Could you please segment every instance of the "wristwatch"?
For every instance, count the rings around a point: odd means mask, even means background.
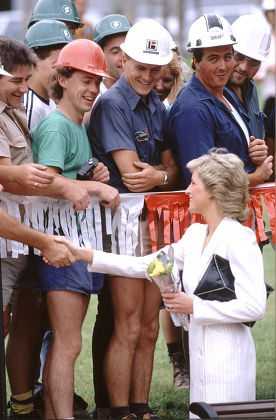
[[[163,171],[164,175],[164,179],[163,184],[164,185],[168,184],[168,173],[165,171]]]

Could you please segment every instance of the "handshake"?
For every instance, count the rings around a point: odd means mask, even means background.
[[[45,246],[39,247],[41,252],[40,254],[43,258],[44,262],[57,268],[65,266],[69,266],[79,260],[82,260],[88,263],[92,263],[93,259],[93,250],[79,247],[77,247],[63,236],[47,235],[46,236]]]

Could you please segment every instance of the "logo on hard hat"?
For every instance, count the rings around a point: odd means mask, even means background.
[[[72,13],[72,9],[67,5],[63,5],[62,7],[62,11],[67,15],[71,15]]]
[[[70,34],[69,30],[65,29],[62,28],[61,31],[65,38],[70,38]]]
[[[211,41],[212,40],[221,39],[224,37],[224,34],[222,34],[218,35],[210,36]]]
[[[157,50],[158,45],[158,41],[156,40],[150,40],[148,39],[146,43],[146,50],[150,52],[156,52]]]
[[[120,21],[116,20],[114,21],[112,21],[110,25],[113,29],[119,29],[122,25]]]

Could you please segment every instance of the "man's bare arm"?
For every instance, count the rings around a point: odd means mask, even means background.
[[[75,258],[64,244],[56,242],[54,235],[47,235],[28,227],[21,223],[1,209],[0,210],[0,236],[9,239],[18,241],[27,244],[40,250],[43,256],[45,256],[51,263],[53,265],[57,267],[71,264],[75,262]]]

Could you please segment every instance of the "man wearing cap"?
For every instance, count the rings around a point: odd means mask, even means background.
[[[214,14],[208,14],[202,16],[191,25],[187,49],[193,53],[193,67],[195,71],[186,87],[179,95],[173,105],[169,115],[168,128],[168,134],[175,147],[175,157],[182,171],[181,187],[185,188],[190,184],[191,174],[186,167],[187,162],[208,152],[211,147],[224,147],[230,152],[238,155],[243,161],[251,185],[256,185],[269,177],[271,170],[271,157],[267,157],[267,148],[263,140],[254,138],[248,118],[240,102],[232,92],[228,90],[225,86],[234,69],[233,46],[236,42],[230,25],[224,18]]]
[[[81,22],[78,15],[77,11],[76,6],[73,1],[69,0],[38,0],[38,1],[33,10],[32,15],[29,22],[28,27],[29,28],[35,23],[42,20],[48,19],[52,19],[64,22],[70,31],[74,39],[76,36],[76,32],[78,28],[82,28],[84,26]]]
[[[125,53],[122,60],[124,73],[120,78],[95,104],[87,131],[96,154],[110,170],[110,184],[118,188],[119,192],[141,192],[153,190],[171,189],[176,186],[178,171],[168,145],[164,142],[163,129],[166,122],[166,110],[153,89],[160,78],[162,66],[170,62],[173,54],[170,48],[170,34],[155,20],[146,19],[135,24],[128,32],[121,48]],[[144,418],[154,417],[148,406],[148,398],[152,372],[154,350],[159,328],[158,318],[160,303],[160,293],[153,284],[114,276],[109,279],[114,313],[114,332],[107,351],[105,362],[105,375],[111,408],[110,414],[111,418],[123,418],[128,416]],[[144,252],[149,252],[148,233],[148,222],[141,216],[140,226],[143,230]],[[137,247],[138,256],[142,248],[140,243]]]
[[[37,63],[33,71],[29,89],[23,98],[23,105],[26,109],[28,125],[30,131],[50,112],[56,109],[56,104],[49,96],[48,88],[55,76],[55,70],[51,67],[56,61],[63,46],[73,40],[71,33],[64,22],[46,19],[37,22],[30,27],[25,34],[24,43],[33,50],[37,58]]]
[[[120,77],[123,72],[122,60],[123,52],[120,47],[120,46],[125,40],[126,35],[131,26],[128,20],[125,16],[116,14],[106,16],[99,21],[97,23],[94,30],[94,40],[102,49],[105,55],[108,72],[113,79],[104,79],[101,85],[100,92],[103,93],[111,87]]]
[[[57,72],[56,79],[51,86],[50,93],[58,104],[57,109],[49,114],[32,132],[34,157],[37,162],[44,162],[48,172],[61,175],[63,179],[70,178],[72,183],[77,183],[85,186],[91,194],[98,196],[100,203],[107,207],[117,208],[120,201],[118,190],[104,183],[110,178],[105,166],[101,164],[101,169],[93,177],[91,181],[76,181],[77,171],[86,164],[92,155],[85,128],[82,123],[84,113],[89,111],[98,93],[102,77],[108,77],[104,55],[100,47],[92,41],[85,39],[79,39],[71,42],[62,49],[55,65]],[[45,417],[51,419],[72,418],[73,412],[74,369],[75,361],[81,349],[81,328],[87,309],[90,295],[93,291],[93,282],[91,274],[87,271],[87,267],[78,261],[74,265],[57,270],[38,259],[37,268],[42,290],[46,292],[47,305],[52,332],[51,346],[47,356],[43,376],[43,385],[45,401]]]

